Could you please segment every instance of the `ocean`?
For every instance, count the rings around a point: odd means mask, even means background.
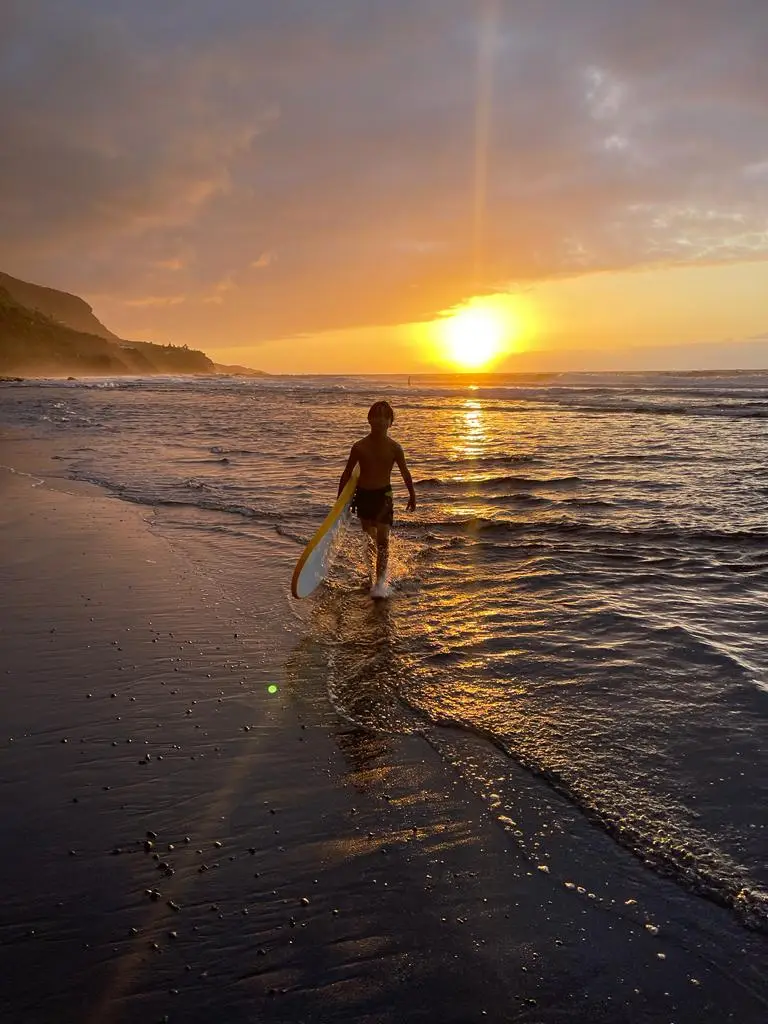
[[[70,477],[90,481],[148,509],[154,528],[214,559],[218,583],[242,604],[255,551],[269,552],[270,536],[295,547],[296,558],[333,501],[350,445],[366,432],[366,409],[383,397],[396,409],[392,435],[402,444],[416,485],[418,509],[406,515],[407,492],[394,469],[396,511],[390,564],[393,592],[388,602],[371,602],[365,547],[354,523],[344,532],[328,583],[304,603],[291,600],[287,576],[283,596],[259,628],[267,635],[288,620],[299,652],[311,649],[314,679],[341,717],[373,732],[422,734],[446,762],[446,786],[458,771],[536,866],[588,890],[589,849],[580,865],[559,862],[565,837],[585,827],[630,851],[653,871],[728,908],[745,927],[768,931],[768,540],[766,443],[768,439],[768,371],[726,374],[545,374],[524,376],[179,378],[39,381],[0,385],[0,423],[57,442],[57,459]],[[520,820],[518,796],[521,772],[542,782],[558,810]],[[284,666],[299,687],[302,658],[295,655]]]

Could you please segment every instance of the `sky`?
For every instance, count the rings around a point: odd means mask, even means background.
[[[505,331],[487,368],[504,370],[768,367],[768,1],[755,0],[161,0],[106,4],[101,0],[0,0],[0,271],[82,295],[106,325],[122,337],[200,347],[216,360],[279,372],[412,372],[459,367],[441,332],[447,321],[486,302],[505,311]],[[476,341],[465,324],[464,355]]]

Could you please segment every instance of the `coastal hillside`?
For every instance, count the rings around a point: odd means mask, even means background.
[[[231,376],[260,377],[267,377],[272,375],[264,371],[256,370],[240,365],[223,364],[215,363],[215,370],[217,374]]]
[[[0,272],[0,375],[15,376],[194,374],[215,374],[217,367],[203,352],[179,346],[121,340],[101,323],[84,300],[68,293],[22,281]]]
[[[216,372],[213,362],[202,352],[181,347],[140,342],[127,342],[92,331],[85,331],[41,311],[24,305],[4,286],[0,285],[0,375],[10,376],[115,375],[142,375],[167,373],[212,374]],[[71,304],[65,302],[57,308],[59,313],[73,310],[77,322],[87,322],[89,307],[83,301],[81,310],[76,301]],[[101,331],[107,331],[94,316],[93,321]],[[77,299],[64,293],[55,293],[70,299]],[[40,292],[54,292],[51,288]]]
[[[95,316],[91,306],[80,297],[51,288],[38,285],[15,278],[0,271],[0,289],[5,289],[12,299],[22,306],[40,313],[77,331],[117,341],[118,337],[107,329]]]

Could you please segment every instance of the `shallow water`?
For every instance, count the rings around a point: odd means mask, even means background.
[[[367,406],[383,394],[397,408],[396,428],[416,481],[419,506],[414,516],[404,514],[405,490],[396,477],[396,524],[392,558],[393,597],[382,605],[368,599],[364,547],[350,530],[327,586],[299,607],[286,603],[274,611],[276,623],[293,609],[303,637],[323,653],[329,696],[341,714],[372,729],[429,734],[435,723],[456,728],[456,740],[441,752],[480,785],[493,812],[516,833],[513,799],[498,773],[498,755],[461,757],[461,736],[478,735],[546,780],[593,820],[655,868],[733,908],[746,924],[768,928],[766,850],[768,662],[768,521],[765,514],[768,374],[737,375],[570,375],[466,381],[435,379],[294,378],[30,383],[0,387],[0,420],[64,442],[66,471],[155,509],[158,528],[216,539],[223,566],[243,564],[264,526],[295,542],[297,555],[332,501],[350,444],[364,432]]]

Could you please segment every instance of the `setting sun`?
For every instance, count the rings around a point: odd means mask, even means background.
[[[480,308],[469,308],[448,319],[442,327],[451,360],[460,366],[475,369],[485,366],[497,355],[506,333],[507,326],[503,319],[493,310]]]
[[[488,369],[510,354],[521,350],[524,338],[530,331],[529,316],[525,314],[519,297],[504,294],[479,297],[448,311],[440,318],[428,326],[436,360],[459,370],[473,370]]]

